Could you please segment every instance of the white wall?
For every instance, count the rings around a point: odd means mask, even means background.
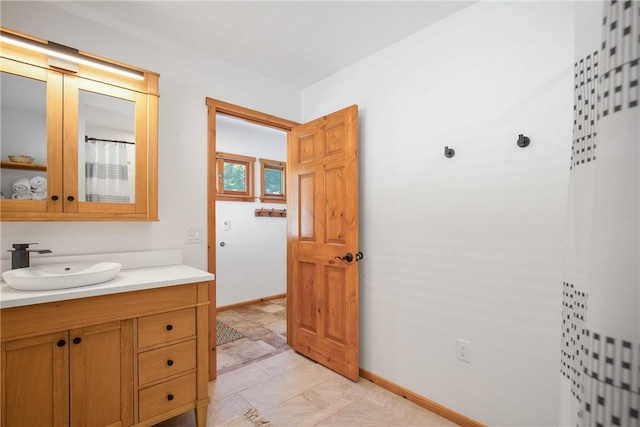
[[[558,416],[563,244],[572,127],[573,39],[573,4],[564,2],[479,2],[302,91],[303,122],[355,103],[360,107],[361,247],[352,249],[363,251],[360,288],[361,366],[419,394],[484,423],[498,426],[557,425]],[[456,338],[471,341],[471,364],[455,360]],[[529,148],[518,148],[515,141],[521,132],[532,138]],[[456,150],[455,158],[447,159],[442,153],[446,144]]]
[[[286,217],[255,217],[254,209],[284,209],[287,205],[272,203],[262,203],[257,199],[252,203],[248,202],[216,201],[216,276],[217,306],[223,306],[279,294],[286,293]],[[255,182],[255,196],[260,197],[260,159],[287,161],[287,136],[285,132],[218,115],[216,122],[216,151],[256,157],[254,174]],[[225,231],[223,224],[226,219],[231,223],[229,229]],[[220,246],[220,242],[224,242],[225,246]]]
[[[207,269],[207,244],[186,244],[186,232],[189,227],[202,228],[206,236],[207,222],[207,110],[204,97],[215,98],[296,121],[299,115],[299,92],[292,88],[256,75],[205,55],[198,51],[181,46],[130,26],[120,24],[71,2],[1,2],[0,7],[2,26],[160,73],[159,134],[159,223],[1,223],[1,257],[5,258],[12,242],[40,242],[40,247],[53,250],[56,255],[133,251],[182,247],[185,263],[203,269]]]

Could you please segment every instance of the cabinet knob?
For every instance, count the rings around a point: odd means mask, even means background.
[[[167,364],[168,366],[172,366],[174,363],[174,361],[170,359],[168,361],[167,359]]]
[[[52,195],[51,198],[51,200],[56,201],[60,198],[56,195]]]
[[[76,337],[73,339],[73,343],[75,344],[79,344],[82,340],[80,337]]]
[[[67,200],[71,202],[74,201],[74,196],[69,196],[68,195]]]
[[[57,344],[58,347],[62,347],[66,345],[66,341],[63,339],[62,339],[58,341]]]
[[[166,326],[166,328],[169,332],[170,331],[173,329],[173,325],[169,324]]]
[[[174,399],[174,395],[172,394],[168,394],[167,397],[168,400],[171,401]]]

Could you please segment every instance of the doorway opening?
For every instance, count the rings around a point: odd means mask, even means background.
[[[209,293],[210,297],[209,316],[210,380],[215,379],[217,374],[217,306],[233,308],[234,302],[258,302],[265,297],[283,297],[282,293],[274,292],[274,288],[255,289],[254,285],[261,282],[255,279],[242,279],[251,270],[260,275],[260,265],[250,265],[239,261],[238,251],[253,250],[249,246],[252,239],[252,230],[256,227],[276,233],[281,229],[282,251],[280,261],[285,276],[280,279],[276,278],[275,282],[282,280],[282,288],[286,294],[286,217],[258,217],[254,215],[254,210],[260,209],[260,186],[256,186],[258,203],[248,200],[224,201],[225,205],[222,209],[218,204],[216,186],[221,181],[215,165],[220,159],[220,152],[228,153],[229,147],[227,143],[237,141],[242,131],[242,123],[260,126],[265,130],[284,134],[284,148],[286,160],[286,136],[297,123],[207,97],[208,116],[208,270],[216,275],[216,282],[211,282]],[[224,277],[219,275],[219,271],[230,280],[230,285],[221,296],[217,291],[217,279]],[[278,251],[261,248],[262,264],[263,270],[269,267],[268,257]],[[262,209],[277,209],[271,204],[263,203]],[[268,150],[259,155],[274,157]],[[278,276],[277,268],[270,273]],[[281,204],[279,211],[284,210],[286,205]],[[261,178],[258,173],[256,182],[260,182]],[[250,157],[246,153],[235,153]],[[255,220],[271,221],[260,223]],[[242,245],[234,244],[243,241]]]

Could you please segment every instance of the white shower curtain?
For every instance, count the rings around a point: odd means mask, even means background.
[[[98,141],[94,142],[85,142],[86,158],[85,168],[86,178],[86,201],[91,202],[116,203],[130,203],[130,192],[128,176],[128,166],[127,149],[125,143],[119,143]]]
[[[563,286],[560,425],[640,427],[640,131],[640,108],[638,104],[640,91],[640,1],[607,1],[603,2],[576,2],[575,29],[574,133],[571,162],[565,279]]]

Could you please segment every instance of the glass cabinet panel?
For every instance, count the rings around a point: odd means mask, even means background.
[[[136,151],[135,147],[136,135],[136,106],[134,101],[79,89],[78,102],[78,196],[80,202],[114,203],[135,203],[136,173]]]
[[[0,79],[0,159],[1,163],[0,174],[0,191],[3,199],[24,200],[47,200],[47,87],[44,81],[5,72],[0,72]]]

